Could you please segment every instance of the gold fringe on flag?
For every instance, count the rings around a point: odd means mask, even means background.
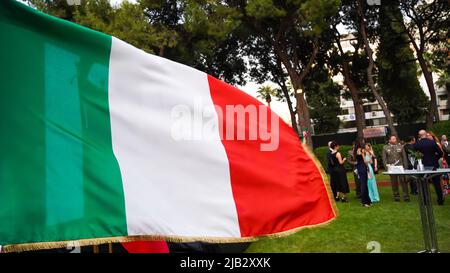
[[[284,237],[294,234],[304,229],[328,225],[334,218],[319,224],[299,227],[294,229],[272,234],[249,237],[232,238],[222,237],[198,237],[176,236],[149,235],[129,236],[122,236],[75,240],[50,242],[25,243],[21,244],[7,245],[3,246],[2,251],[5,253],[29,251],[61,248],[65,248],[69,245],[74,246],[93,246],[102,244],[119,243],[139,241],[164,241],[178,243],[200,242],[213,243],[239,243],[252,242],[264,239],[272,239]]]

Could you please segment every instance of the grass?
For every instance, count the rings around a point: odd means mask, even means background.
[[[380,170],[378,174],[375,175],[377,181],[390,181],[389,175],[388,175],[381,173],[385,170]],[[354,177],[352,172],[347,172],[347,179],[349,183],[354,183]]]
[[[367,244],[372,241],[380,242],[381,252],[390,253],[412,253],[420,251],[424,248],[423,238],[417,196],[412,196],[411,202],[393,202],[391,187],[379,187],[381,202],[369,208],[363,208],[360,204],[353,191],[349,195],[349,203],[337,203],[339,214],[338,218],[326,226],[303,230],[293,235],[277,239],[263,240],[251,244],[247,251],[251,253],[276,253],[280,252],[289,253],[296,253],[300,252],[307,253],[319,252],[336,253],[342,252],[349,253],[368,253]],[[436,206],[434,189],[430,188],[431,193],[434,200],[433,206],[436,222],[439,250],[443,252],[450,252],[450,197],[444,206]]]

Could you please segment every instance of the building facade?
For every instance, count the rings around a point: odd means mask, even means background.
[[[353,102],[350,98],[346,99],[341,93],[340,102],[341,111],[339,117],[341,124],[338,133],[351,132],[356,132],[355,110]],[[386,127],[387,125],[386,119],[381,107],[377,101],[367,101],[363,101],[363,108],[365,113],[366,125],[367,128],[371,128]],[[448,96],[446,90],[437,86],[435,86],[437,98],[437,102],[440,120],[448,120],[450,116],[450,109],[448,106]],[[342,37],[341,41],[341,45],[344,51],[344,52],[353,51],[354,49],[351,43],[356,38],[351,34]],[[430,97],[424,76],[422,74],[419,79],[420,84],[426,95]],[[342,85],[344,84],[342,75],[337,75],[332,79]],[[433,75],[435,80],[438,78],[437,75]]]

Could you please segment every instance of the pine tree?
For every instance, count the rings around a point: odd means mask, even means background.
[[[383,97],[392,113],[393,113],[398,124],[406,124],[424,120],[426,111],[428,106],[428,100],[419,83],[418,78],[418,68],[415,57],[412,50],[409,45],[409,41],[407,35],[402,31],[401,22],[398,22],[398,18],[403,18],[400,11],[398,1],[390,1],[389,3],[383,4],[380,10],[379,25],[379,32],[380,42],[377,55],[378,69],[378,81]]]

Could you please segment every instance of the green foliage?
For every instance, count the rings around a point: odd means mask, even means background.
[[[139,48],[151,53],[157,53],[160,48],[167,46],[171,47],[176,44],[176,33],[169,31],[163,31],[154,27],[148,23],[142,8],[139,4],[135,4],[127,2],[123,2],[119,7],[115,8],[111,7],[108,0],[87,1],[77,9],[74,16],[75,22],[93,29],[109,34],[125,41]]]
[[[241,54],[242,47],[239,30],[235,30],[240,26],[240,14],[236,7],[231,7],[222,1],[216,0],[201,1],[197,0],[139,0],[136,4],[125,1],[116,6],[112,6],[108,0],[101,0],[81,1],[81,6],[69,6],[66,1],[56,0],[28,0],[29,4],[40,10],[50,14],[114,36],[150,53],[153,53],[196,68],[233,84],[246,84],[245,75],[247,68]]]
[[[302,15],[311,27],[308,32],[316,35],[329,28],[329,22],[328,18],[336,14],[342,1],[338,0],[305,0],[301,5],[300,10]]]
[[[26,2],[28,3],[32,6],[46,13],[66,20],[73,21],[74,19],[75,6],[72,6],[68,5],[67,1],[55,0],[27,0]]]
[[[261,19],[271,17],[278,17],[285,16],[286,14],[286,10],[276,6],[273,2],[272,0],[249,0],[246,5],[245,9],[248,15],[258,19]]]
[[[340,110],[340,105],[339,98],[341,89],[340,86],[333,81],[327,71],[323,69],[313,69],[310,76],[305,83],[305,87],[308,103],[310,109],[311,117],[314,123],[314,129],[316,134],[327,133],[335,133],[339,129],[340,121],[338,117]]]
[[[378,63],[379,77],[378,79],[382,94],[390,110],[394,114],[398,124],[406,124],[424,120],[426,111],[428,106],[428,100],[419,83],[418,78],[418,67],[407,36],[403,31],[402,24],[398,22],[396,18],[401,18],[401,12],[396,1],[393,1],[382,5],[381,9],[380,18],[380,43],[377,57]]]
[[[431,131],[438,137],[445,135],[449,136],[450,134],[450,121],[449,120],[445,121],[441,121],[434,124],[427,130]]]
[[[279,92],[278,93],[277,89],[270,87],[272,86],[265,85],[260,87],[259,87],[257,91],[257,98],[267,102],[268,98],[270,101],[272,98],[273,97],[277,97]]]

